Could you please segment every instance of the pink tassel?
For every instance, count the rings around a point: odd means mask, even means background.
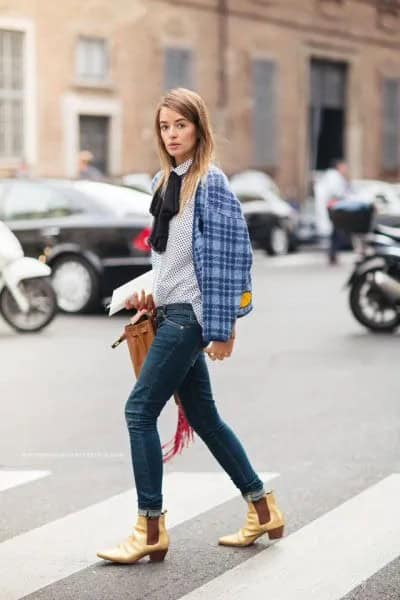
[[[184,448],[194,441],[194,433],[193,429],[189,424],[187,420],[182,406],[178,403],[178,419],[176,432],[174,438],[168,442],[162,445],[163,455],[163,462],[165,463],[172,459],[176,455],[181,453]]]

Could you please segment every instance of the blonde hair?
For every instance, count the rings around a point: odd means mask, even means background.
[[[194,195],[202,177],[207,173],[210,164],[214,157],[214,139],[207,107],[201,96],[190,90],[183,88],[177,88],[169,91],[162,97],[156,110],[155,121],[155,128],[160,162],[163,173],[158,184],[157,189],[161,187],[165,190],[171,170],[175,166],[175,160],[168,154],[161,136],[160,123],[160,112],[163,107],[170,109],[180,114],[196,126],[197,142],[194,152],[192,165],[184,178],[181,191],[180,206],[181,211]]]

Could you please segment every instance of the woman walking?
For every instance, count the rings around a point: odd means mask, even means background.
[[[234,345],[236,319],[249,313],[252,308],[251,281],[250,274],[252,255],[248,232],[238,199],[231,192],[226,176],[212,163],[214,144],[207,108],[200,95],[182,88],[169,91],[162,99],[156,111],[155,127],[162,170],[154,177],[151,210],[154,220],[150,239],[154,274],[153,297],[132,297],[126,306],[140,309],[146,306],[156,310],[157,332],[135,386],[126,403],[125,414],[130,437],[133,467],[138,499],[138,520],[131,536],[116,547],[99,552],[98,557],[118,563],[133,563],[148,555],[152,561],[162,561],[168,551],[169,541],[163,509],[162,485],[163,467],[161,446],[157,428],[157,420],[168,399],[177,392],[189,422],[249,504],[245,525],[237,533],[220,538],[219,544],[229,546],[248,546],[266,532],[271,540],[283,536],[284,520],[272,492],[266,492],[262,482],[254,471],[238,438],[218,414],[211,389],[205,354],[212,360],[223,360],[231,355]]]

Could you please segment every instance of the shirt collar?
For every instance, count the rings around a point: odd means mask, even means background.
[[[190,167],[194,159],[190,158],[189,159],[179,165],[173,169],[172,170],[176,173],[181,176],[186,174]]]

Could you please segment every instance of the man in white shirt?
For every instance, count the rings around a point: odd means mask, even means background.
[[[315,185],[316,216],[318,233],[323,238],[329,237],[330,241],[328,251],[329,264],[337,264],[337,254],[339,247],[339,233],[330,220],[328,212],[328,203],[333,199],[344,200],[351,190],[351,186],[348,176],[349,175],[347,163],[342,159],[335,159],[332,164],[332,167],[325,172]]]

